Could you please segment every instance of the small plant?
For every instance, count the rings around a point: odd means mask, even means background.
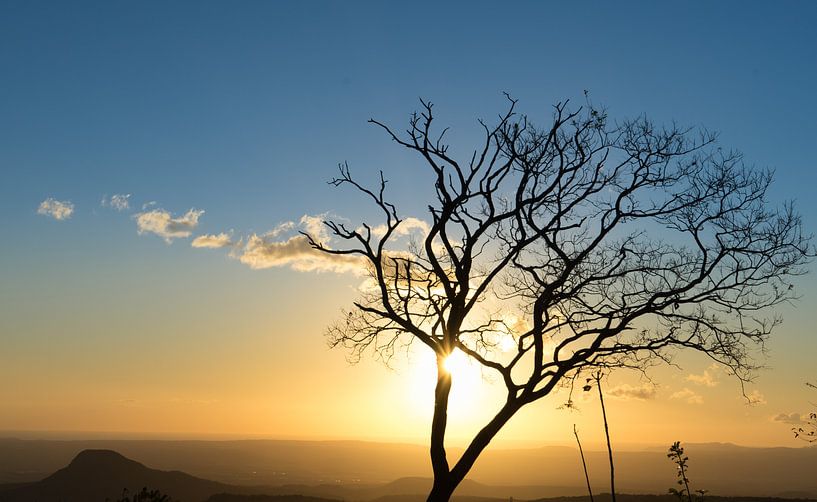
[[[689,480],[687,476],[688,462],[689,458],[685,455],[684,450],[679,441],[675,441],[670,447],[666,456],[675,463],[678,469],[677,475],[678,477],[677,483],[681,489],[673,488],[669,488],[669,493],[675,495],[682,501],[685,499],[689,502],[697,501],[703,501],[705,494],[709,491],[699,489],[694,492],[699,495],[694,498],[689,486]]]
[[[127,488],[123,490],[121,497],[115,502],[174,502],[169,496],[162,493],[158,490],[150,490],[146,487],[143,487],[141,491],[129,496]]]

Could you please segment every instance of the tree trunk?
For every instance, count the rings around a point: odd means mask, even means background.
[[[427,502],[448,502],[457,486],[450,478],[450,473],[442,479],[435,478],[433,486],[427,498]]]
[[[453,468],[449,472],[444,448],[442,444],[442,460],[445,466],[445,471],[438,470],[437,464],[439,457],[435,462],[434,431],[436,421],[437,410],[435,402],[435,419],[432,423],[432,464],[434,468],[434,483],[426,502],[445,502],[449,501],[455,489],[463,480],[472,467],[476,460],[485,448],[500,430],[522,405],[518,402],[509,400],[494,417],[473,439]],[[450,392],[450,375],[447,386]],[[438,378],[438,390],[441,382]]]
[[[428,498],[429,502],[445,501],[449,500],[455,486],[450,486],[448,479],[450,475],[444,442],[447,422],[447,410],[452,381],[451,375],[445,368],[445,358],[437,356],[437,370],[438,374],[435,392],[435,399],[431,430],[430,454],[434,479],[434,484]]]

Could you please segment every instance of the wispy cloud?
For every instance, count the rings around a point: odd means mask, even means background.
[[[134,216],[137,224],[137,229],[139,234],[152,233],[161,237],[168,243],[171,243],[174,238],[187,238],[198,225],[199,217],[205,212],[202,210],[191,209],[184,214],[178,217],[173,217],[171,213],[160,208],[138,213]]]
[[[101,203],[102,207],[109,207],[114,209],[117,211],[124,211],[130,209],[130,200],[131,194],[115,194],[109,197],[103,196]]]
[[[772,417],[772,421],[780,422],[792,425],[801,425],[806,423],[806,419],[799,413],[794,412],[792,413],[786,413],[784,412]]]
[[[301,217],[299,223],[302,230],[318,242],[326,242],[332,239],[324,222],[327,218],[328,214],[321,214],[319,215],[305,215]],[[277,230],[290,230],[294,228],[294,224],[291,222],[287,222],[278,226],[277,229],[269,233],[271,234]]]
[[[696,405],[704,404],[703,397],[695,392],[688,388],[683,389],[674,393],[670,397],[671,399],[675,399],[682,400],[689,404]]]
[[[365,261],[357,254],[335,254],[318,251],[311,247],[308,238],[303,235],[296,235],[285,238],[283,236],[296,230],[304,232],[328,249],[332,246],[333,236],[324,222],[330,216],[326,214],[302,216],[296,225],[294,222],[284,222],[265,234],[253,234],[242,240],[243,244],[232,255],[253,269],[263,269],[275,267],[288,267],[298,271],[309,271],[365,274],[367,270]],[[419,232],[428,233],[429,225],[420,219],[408,217],[404,219],[395,231],[395,236],[405,236]],[[385,227],[372,227],[372,237],[379,237],[385,234]],[[398,256],[400,251],[390,251],[389,256]],[[394,266],[390,261],[388,266]]]
[[[287,266],[295,270],[302,271],[358,272],[364,270],[360,257],[348,255],[335,255],[317,251],[311,247],[306,237],[301,234],[282,241],[276,240],[271,236],[252,234],[247,240],[245,244],[238,252],[238,259],[243,263],[254,269],[263,269],[275,267]]]
[[[277,267],[287,267],[297,271],[314,272],[354,273],[360,275],[368,273],[366,261],[356,254],[335,254],[315,250],[309,243],[309,238],[299,232],[306,233],[327,249],[331,249],[335,237],[323,222],[332,216],[328,214],[303,215],[297,222],[287,220],[266,233],[253,233],[248,236],[235,238],[231,234],[225,233],[199,235],[190,244],[195,248],[231,248],[230,256],[253,269],[267,269]],[[190,235],[190,230],[195,226],[198,215],[190,212],[182,218],[173,219],[163,209],[153,209],[137,215],[137,221],[140,225],[140,234],[149,231],[168,239]],[[406,218],[394,233],[397,237],[420,232],[428,233],[428,223],[416,218]],[[373,238],[386,231],[376,227],[372,229]],[[398,256],[400,251],[389,251],[387,256]],[[183,219],[189,224],[180,226]],[[394,265],[389,261],[385,267]]]
[[[198,236],[192,241],[191,246],[195,248],[206,248],[213,249],[229,247],[235,244],[234,243],[230,235],[224,232],[217,234],[206,234]]]
[[[651,400],[656,398],[657,394],[657,390],[654,385],[646,384],[637,387],[626,384],[622,384],[607,390],[606,393],[612,396],[625,400],[633,399],[642,400]]]
[[[74,211],[74,205],[69,201],[60,201],[50,197],[40,203],[37,210],[38,214],[50,217],[60,221],[65,220],[71,217]]]
[[[398,236],[416,235],[425,236],[430,232],[430,225],[423,220],[412,217],[406,217],[401,222],[395,230],[394,229],[393,235]],[[381,237],[385,235],[387,229],[386,225],[379,225],[372,228],[372,236]],[[362,232],[362,226],[358,231]]]
[[[691,374],[686,377],[686,380],[698,385],[709,387],[714,387],[718,385],[718,375],[720,371],[720,367],[714,363],[701,374]]]
[[[269,237],[276,237],[285,233],[293,231],[296,227],[296,223],[291,221],[287,221],[279,224],[272,230],[264,234]],[[305,215],[302,219],[307,217]]]

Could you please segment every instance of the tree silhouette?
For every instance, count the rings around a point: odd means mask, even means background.
[[[781,319],[768,314],[769,308],[794,297],[791,280],[814,253],[791,203],[772,209],[765,198],[773,173],[746,167],[739,153],[719,149],[715,135],[700,129],[658,126],[644,117],[616,122],[591,103],[573,110],[566,102],[555,105],[550,125],[541,129],[516,112],[517,102],[508,96],[508,107],[493,126],[480,120],[483,137],[479,146],[461,163],[444,142],[445,129],[436,133],[432,104],[421,100],[421,111],[414,113],[404,134],[376,120],[370,120],[399,145],[418,155],[426,168],[417,175],[430,175],[429,227],[422,237],[405,244],[407,221],[387,198],[384,173],[373,189],[354,178],[345,162],[331,184],[351,187],[372,201],[382,215],[383,224],[354,226],[332,219],[324,223],[340,246],[317,235],[306,235],[313,249],[358,260],[372,278],[350,310],[328,330],[329,345],[347,347],[354,360],[368,350],[385,359],[412,342],[419,342],[436,355],[436,381],[429,448],[434,479],[428,501],[447,501],[487,445],[519,409],[571,383],[583,372],[645,366],[670,359],[674,348],[696,349],[729,368],[741,382],[751,377],[754,354]],[[446,454],[445,434],[452,379],[444,360],[457,349],[502,381],[508,395],[452,466]]]

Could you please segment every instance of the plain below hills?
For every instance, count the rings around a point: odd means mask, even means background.
[[[426,447],[418,445],[348,441],[282,441],[270,440],[212,441],[111,440],[71,441],[0,439],[0,483],[25,483],[43,479],[69,463],[80,451],[88,449],[114,450],[135,461],[164,471],[181,470],[204,481],[212,480],[238,489],[221,491],[239,494],[299,495],[350,500],[372,500],[382,497],[413,495],[427,492],[430,474]],[[749,448],[726,444],[685,444],[693,489],[707,489],[712,496],[817,497],[817,448]],[[471,475],[455,494],[461,496],[530,499],[558,496],[580,496],[586,493],[580,458],[576,449],[564,447],[545,447],[532,449],[488,449],[478,462]],[[617,486],[622,492],[647,494],[664,493],[675,484],[676,469],[663,449],[615,452]],[[605,452],[586,452],[590,474],[596,493],[607,490],[608,465]]]
[[[364,488],[326,485],[313,488],[326,495],[319,497],[293,491],[295,487],[236,486],[200,478],[178,471],[164,471],[153,469],[110,450],[86,450],[81,452],[65,467],[39,481],[6,485],[0,485],[0,502],[87,502],[115,500],[124,492],[135,493],[142,487],[156,489],[178,502],[337,502],[341,499],[350,500],[370,500],[374,502],[422,502],[430,485],[430,478],[407,478],[383,485]],[[455,495],[454,502],[500,502],[508,500],[508,487],[493,487],[467,480]],[[622,494],[617,498],[623,502],[668,502],[675,499],[668,496]],[[752,497],[746,498],[707,497],[713,502],[768,502],[782,499]],[[588,497],[558,497],[538,500],[542,502],[584,502]],[[595,499],[600,502],[610,499],[606,494],[598,494]]]

